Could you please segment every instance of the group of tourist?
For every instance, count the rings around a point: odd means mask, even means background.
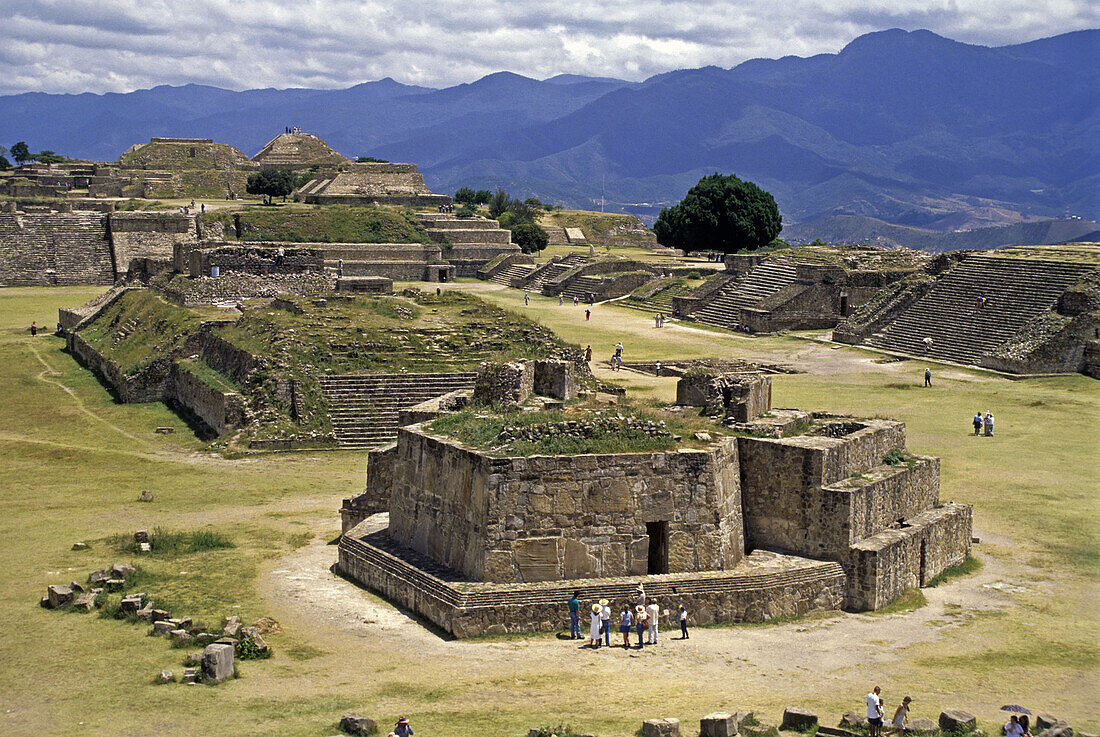
[[[987,411],[984,415],[979,411],[973,418],[973,427],[975,436],[980,435],[984,428],[984,434],[987,438],[994,435],[994,417],[992,413]]]
[[[640,584],[633,598],[623,602],[617,620],[623,648],[629,650],[631,633],[637,632],[637,648],[641,649],[646,645],[656,645],[658,640],[661,609],[657,600],[648,597]],[[587,638],[582,637],[580,622],[580,592],[576,591],[568,602],[570,621],[570,639],[587,639],[586,646],[597,650],[601,645],[611,647],[612,606],[609,600],[601,599],[590,606],[590,627]],[[689,638],[687,608],[682,603],[677,611],[683,640]]]
[[[454,209],[453,204],[442,204],[438,206],[438,213],[452,213],[453,215]]]
[[[286,126],[284,133],[287,134],[300,134],[301,132],[300,127],[296,127]]]
[[[579,306],[580,300],[578,296],[572,296],[572,302],[573,306]],[[559,292],[559,306],[564,306],[564,294]],[[590,314],[590,310],[586,310],[586,316]]]
[[[989,301],[987,297],[983,293],[979,293],[977,297],[977,306],[979,310],[983,309],[987,305]]]
[[[868,737],[881,737],[884,724],[884,701],[881,695],[881,690],[880,686],[875,686],[872,692],[867,695],[866,699],[867,707]],[[894,712],[888,733],[903,733],[907,731],[907,722],[912,700],[910,696],[905,696]]]
[[[622,365],[623,344],[620,342],[616,343],[614,353],[611,359],[611,370],[617,371],[621,369]]]
[[[1021,714],[1019,715],[1013,714],[1010,718],[1009,722],[1004,725],[1005,737],[1032,737],[1030,730],[1030,720],[1028,714]]]
[[[657,313],[654,317],[655,323],[655,327],[660,328],[664,327],[666,316],[661,313]]]

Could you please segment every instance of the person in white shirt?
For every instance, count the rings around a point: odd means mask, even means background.
[[[1006,737],[1023,737],[1023,730],[1019,723],[1018,715],[1012,715],[1009,721],[1005,726],[1005,733]]]
[[[648,644],[657,644],[659,608],[657,601],[651,599],[646,609],[648,617],[649,630],[648,631]]]
[[[867,706],[867,715],[869,727],[869,737],[881,737],[881,731],[883,724],[883,717],[884,715],[880,693],[881,690],[879,686],[875,686],[872,692],[868,694],[866,698]]]
[[[610,627],[611,611],[608,600],[603,599],[598,602],[601,607],[601,628],[604,638],[604,644],[610,648]]]

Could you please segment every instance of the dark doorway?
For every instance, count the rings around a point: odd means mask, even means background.
[[[849,315],[849,299],[847,294],[843,294],[840,298],[840,312],[841,316],[846,317]]]
[[[920,552],[918,586],[924,586],[926,583],[926,566],[927,562],[926,557],[926,540],[922,539],[920,545]]]
[[[648,537],[649,535],[648,574],[663,574],[668,573],[668,521],[663,521],[645,523]]]

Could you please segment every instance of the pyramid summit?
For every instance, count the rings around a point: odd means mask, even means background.
[[[335,165],[349,162],[348,158],[336,151],[316,135],[305,133],[283,133],[268,142],[251,160],[255,163],[265,166],[294,167],[321,164]]]

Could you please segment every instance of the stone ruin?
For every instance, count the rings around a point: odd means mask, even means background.
[[[337,566],[342,574],[409,608],[457,637],[496,632],[551,631],[561,620],[561,608],[571,592],[578,589],[584,599],[625,599],[642,580],[649,594],[669,604],[686,603],[695,623],[755,621],[828,609],[876,610],[966,559],[971,545],[971,507],[939,501],[939,460],[906,452],[902,422],[771,410],[769,377],[723,377],[684,379],[683,396],[710,409],[718,396],[743,434],[718,437],[704,447],[651,452],[501,457],[432,432],[425,422],[400,428],[396,445],[369,459],[367,498],[390,518],[346,517]],[[517,366],[495,382],[506,394],[534,382],[534,372]]]

